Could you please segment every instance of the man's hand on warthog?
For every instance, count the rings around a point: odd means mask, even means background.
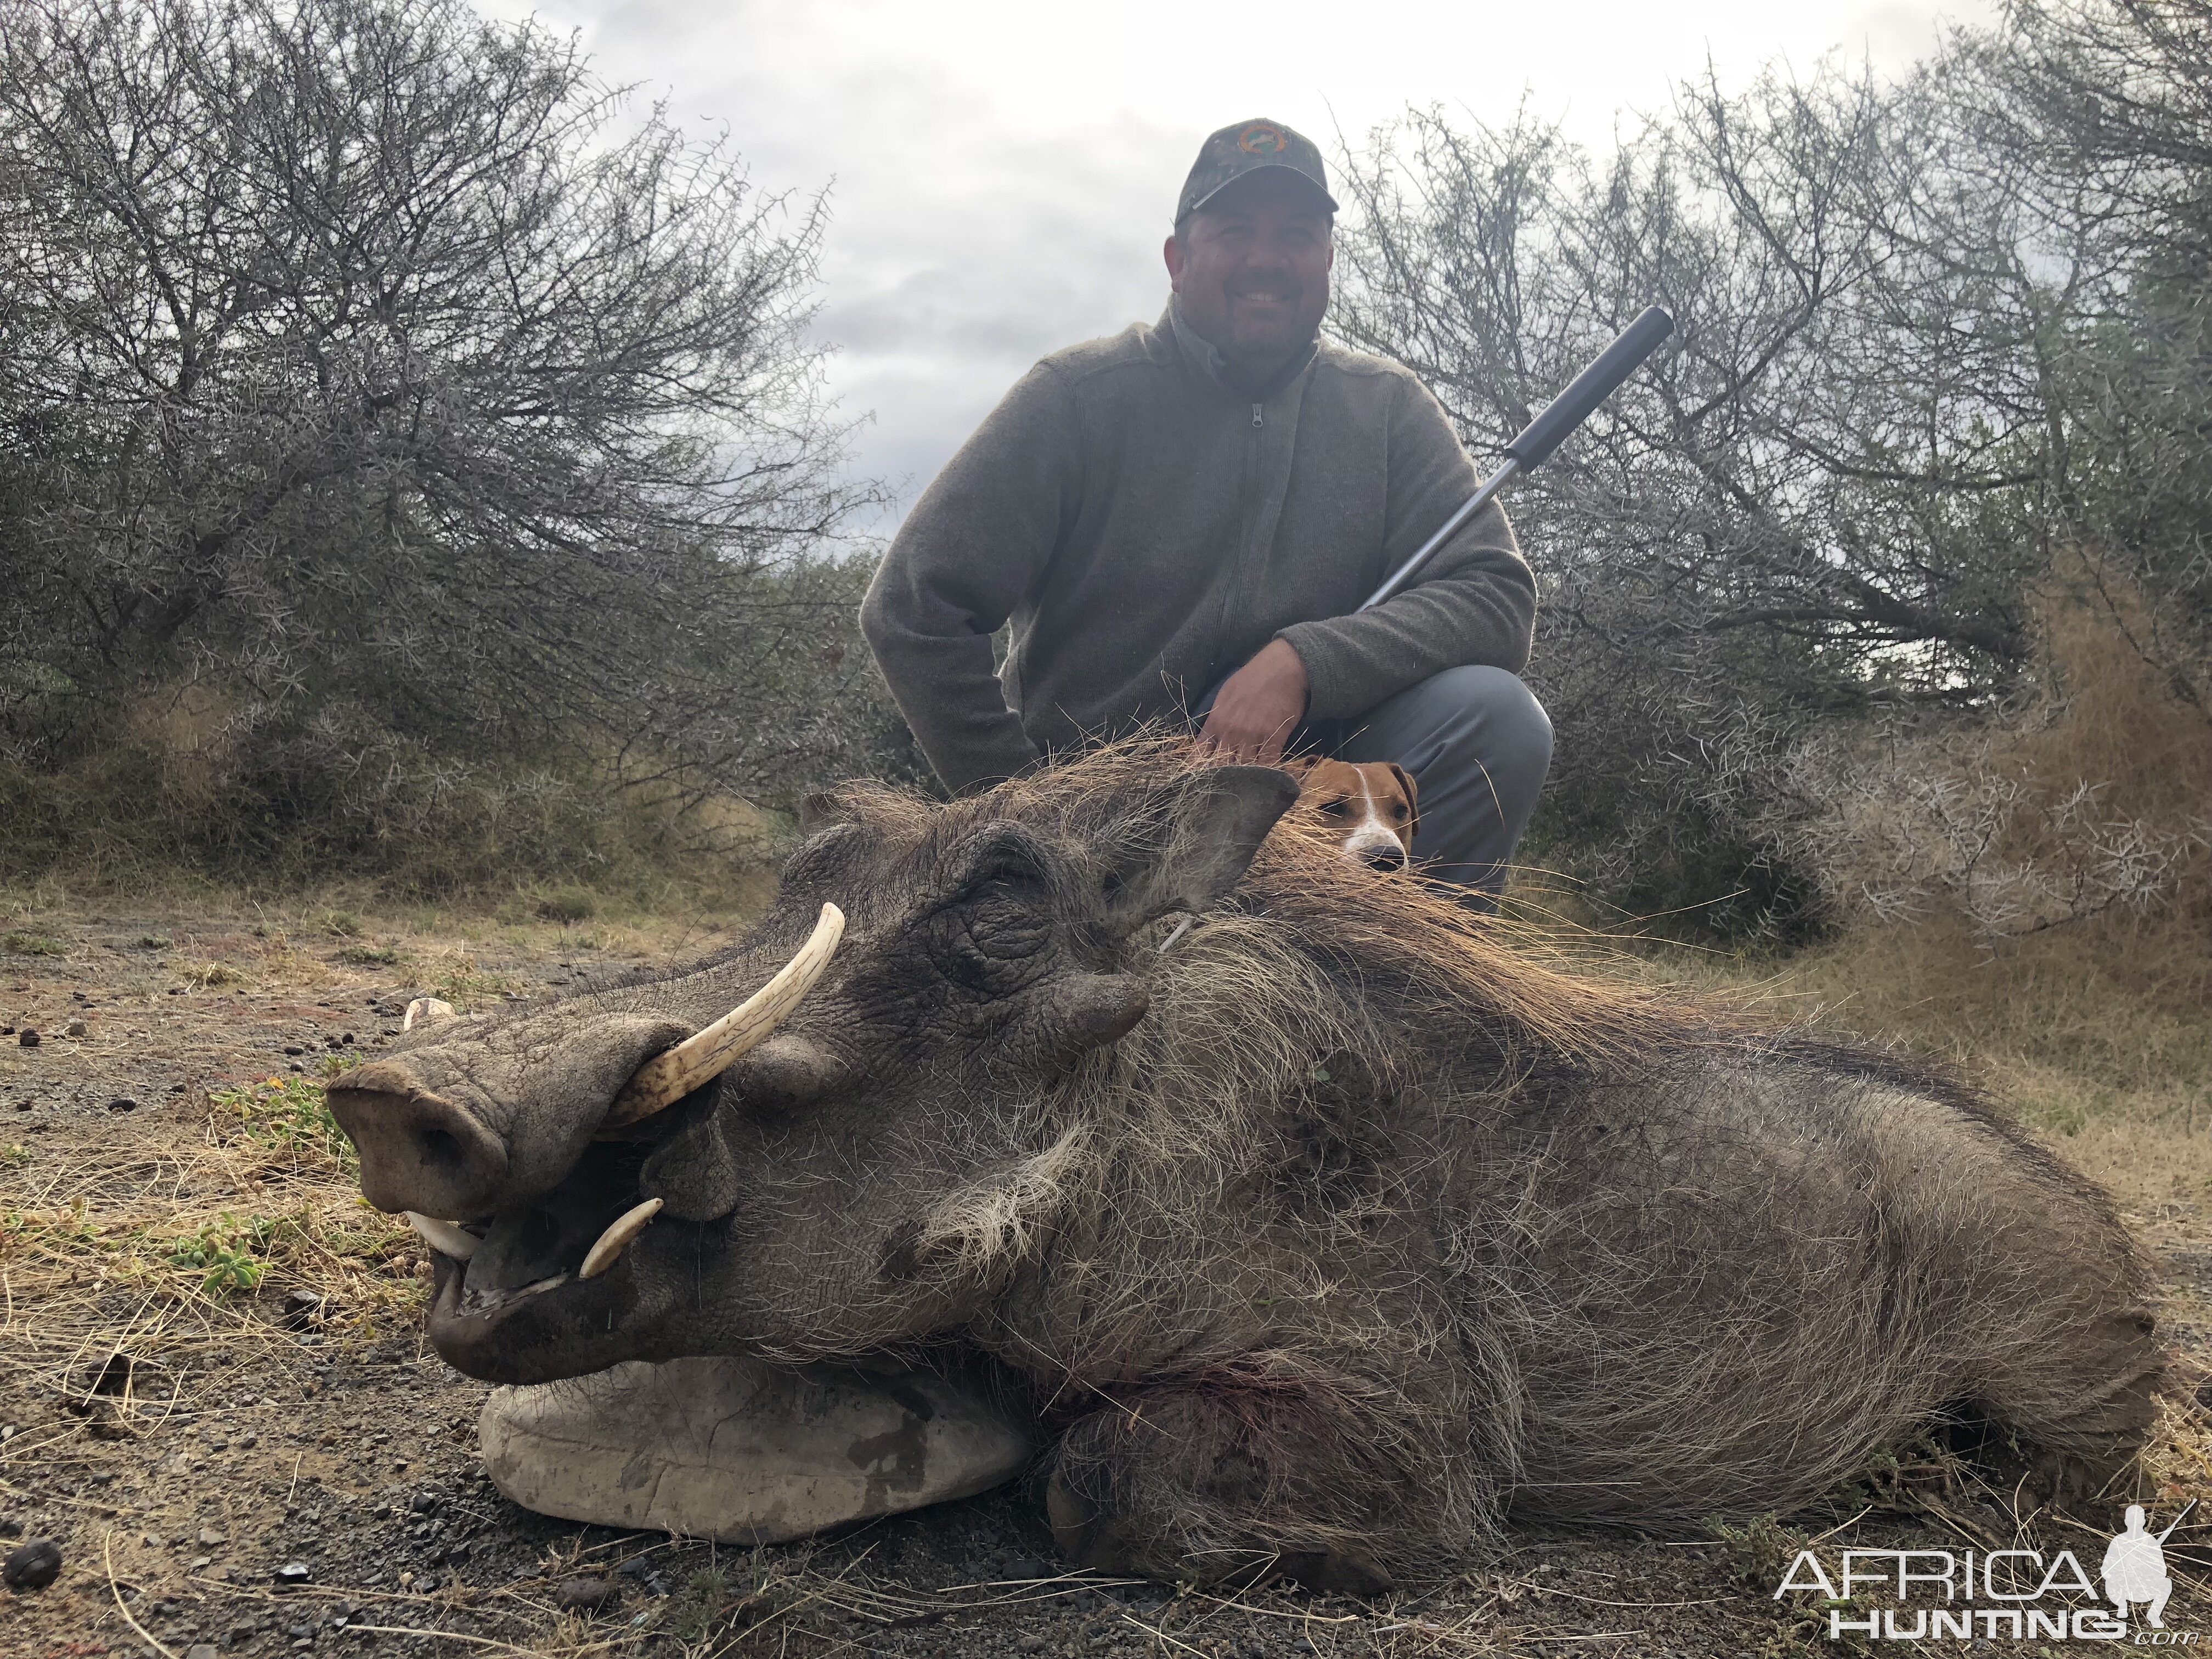
[[[1198,740],[1195,754],[1201,760],[1272,765],[1279,762],[1291,735],[1305,714],[1310,685],[1305,667],[1295,649],[1280,639],[1271,641],[1222,685]]]

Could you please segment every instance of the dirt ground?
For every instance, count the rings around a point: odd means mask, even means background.
[[[461,1003],[554,993],[716,942],[716,924],[538,915],[264,908],[203,899],[100,909],[19,901],[0,910],[0,1553],[50,1539],[64,1558],[52,1587],[0,1594],[0,1656],[16,1659],[139,1653],[189,1659],[307,1652],[350,1654],[1075,1656],[1759,1656],[1914,1650],[1909,1640],[1830,1639],[1818,1596],[1771,1594],[1799,1547],[1814,1541],[1831,1565],[1843,1547],[2075,1550],[2091,1575],[2118,1524],[2036,1511],[2018,1487],[1933,1445],[1905,1449],[1817,1514],[1715,1525],[1699,1539],[1522,1534],[1506,1557],[1373,1605],[1270,1587],[1230,1597],[1063,1572],[1020,1486],[811,1543],[749,1553],[544,1519],[501,1499],[477,1468],[474,1425],[486,1389],[446,1367],[421,1340],[422,1285],[412,1236],[359,1203],[320,1103],[319,1077],[391,1039],[406,997],[431,991]],[[1998,1071],[2054,1145],[2106,1182],[2172,1271],[2171,1323],[2198,1359],[2210,1356],[2203,1294],[2212,1285],[2212,1110],[2186,1012],[2115,1039],[2155,1063],[2076,1111],[2081,1065],[2020,1047]],[[2202,1421],[2177,1408],[2150,1456],[2155,1528],[2212,1484]],[[2168,1540],[2178,1589],[2166,1626],[2212,1643],[2212,1502]],[[1799,1018],[1850,975],[1818,960],[1775,975],[1711,965],[1705,976],[1752,981]],[[1930,981],[1915,1008],[1957,994],[1956,973],[1924,952],[1885,971],[1887,1001],[1844,1009],[1861,1023],[1904,1006],[1912,972]],[[1995,1635],[1925,1644],[1946,1652],[2059,1651]],[[1855,1620],[1883,1604],[1877,1592],[1844,1610]]]

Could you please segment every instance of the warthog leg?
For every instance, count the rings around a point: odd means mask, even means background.
[[[1322,1389],[1300,1398],[1295,1382],[1264,1399],[1241,1377],[1225,1388],[1206,1384],[1142,1389],[1126,1404],[1080,1419],[1061,1438],[1047,1494],[1048,1514],[1060,1549],[1072,1562],[1102,1571],[1241,1584],[1285,1574],[1320,1590],[1370,1595],[1389,1588],[1403,1516],[1449,1506],[1436,1483],[1448,1458],[1410,1456],[1417,1438],[1378,1424],[1360,1425]]]

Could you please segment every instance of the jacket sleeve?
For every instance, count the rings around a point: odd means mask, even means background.
[[[1040,755],[1007,700],[994,665],[991,638],[1042,573],[1074,508],[1080,486],[1079,426],[1067,390],[1057,372],[1041,363],[1015,386],[932,483],[901,526],[862,602],[860,625],[898,705],[938,776],[956,793],[980,789],[1026,769]]]
[[[1298,653],[1310,682],[1310,719],[1346,719],[1362,714],[1386,698],[1449,667],[1482,664],[1521,672],[1529,656],[1535,608],[1535,586],[1501,507],[1493,500],[1431,556],[1414,582],[1372,611],[1291,625],[1277,634]],[[1434,396],[1409,375],[1401,380],[1390,418],[1384,571],[1395,571],[1473,494],[1481,479]]]

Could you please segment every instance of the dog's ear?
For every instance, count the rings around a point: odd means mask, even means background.
[[[1279,769],[1286,772],[1304,787],[1311,772],[1322,757],[1317,755],[1305,754],[1302,755],[1285,755],[1277,763]]]
[[[1419,821],[1418,804],[1418,788],[1414,780],[1406,769],[1393,762],[1388,767],[1402,790],[1407,805],[1409,816],[1406,831],[1409,838],[1418,831]]]

